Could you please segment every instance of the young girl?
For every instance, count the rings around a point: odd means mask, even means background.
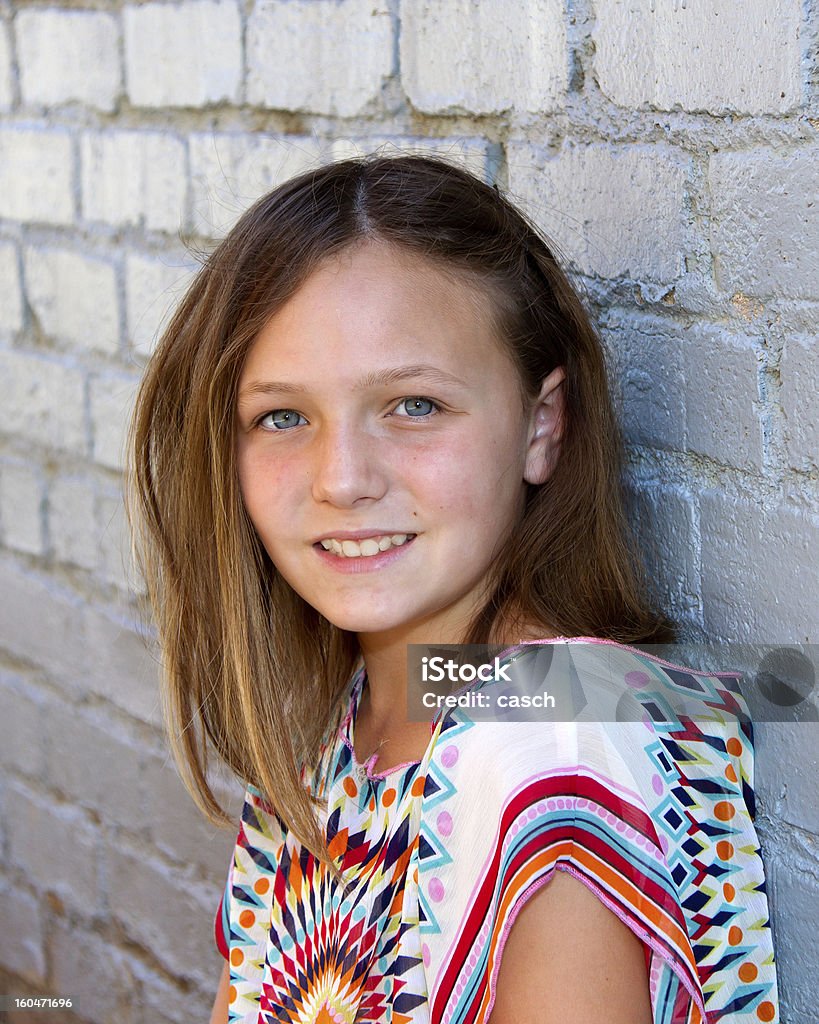
[[[618,437],[599,342],[578,299],[541,236],[496,189],[441,161],[409,156],[346,161],[305,174],[276,189],[247,212],[199,273],[150,362],[138,400],[133,429],[134,519],[164,652],[170,735],[190,789],[207,814],[224,817],[207,781],[208,752],[215,751],[247,786],[242,821],[216,921],[216,942],[226,960],[212,1021],[607,1023],[775,1021],[776,987],[762,868],[753,827],[750,731],[730,713],[742,708],[735,679],[679,670],[626,645],[671,640],[669,622],[650,605],[622,510]],[[427,722],[407,720],[407,645],[501,644],[501,665],[522,661],[582,686],[598,677],[601,662],[624,693],[696,694],[710,713],[704,722],[476,721],[460,708],[444,709]]]

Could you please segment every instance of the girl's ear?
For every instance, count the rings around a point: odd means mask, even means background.
[[[524,481],[533,484],[543,484],[554,471],[559,455],[565,420],[565,371],[563,367],[557,367],[543,381],[540,391],[530,415],[527,449],[524,470]]]

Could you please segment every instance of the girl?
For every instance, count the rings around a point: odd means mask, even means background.
[[[199,273],[150,362],[138,399],[133,428],[134,519],[163,647],[171,739],[190,790],[207,814],[225,820],[207,780],[208,754],[215,750],[247,786],[241,824],[216,922],[216,942],[226,961],[211,1020],[321,1022],[695,1022],[775,1020],[776,991],[763,878],[751,816],[750,737],[727,712],[740,707],[736,680],[678,670],[625,645],[670,640],[672,627],[650,604],[624,520],[618,441],[599,340],[543,238],[495,189],[438,160],[407,156],[346,161],[302,175],[268,194],[246,213]],[[679,694],[696,691],[710,710],[707,727],[689,717],[676,726],[596,721],[477,722],[456,707],[423,722],[407,721],[407,645],[491,642],[506,647],[499,662],[546,666],[551,678],[585,685],[600,677],[600,659],[621,691]]]

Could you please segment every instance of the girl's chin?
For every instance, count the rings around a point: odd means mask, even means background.
[[[325,618],[338,628],[358,634],[379,634],[412,630],[425,616],[425,613],[420,609],[416,612],[404,612],[397,610],[391,613],[383,604],[373,607],[351,608],[348,603],[345,608],[340,609],[336,606],[321,605],[317,603],[316,607]]]

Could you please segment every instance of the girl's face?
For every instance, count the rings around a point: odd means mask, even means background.
[[[492,331],[488,296],[474,287],[443,276],[434,264],[379,242],[366,242],[325,262],[268,322],[249,351],[239,383],[237,421],[240,485],[247,511],[274,565],[295,591],[338,627],[388,642],[457,642],[481,601],[483,584],[493,553],[522,515],[526,481],[541,482],[551,470],[559,448],[561,370],[556,370],[545,383],[546,398],[524,415],[517,373]]]

